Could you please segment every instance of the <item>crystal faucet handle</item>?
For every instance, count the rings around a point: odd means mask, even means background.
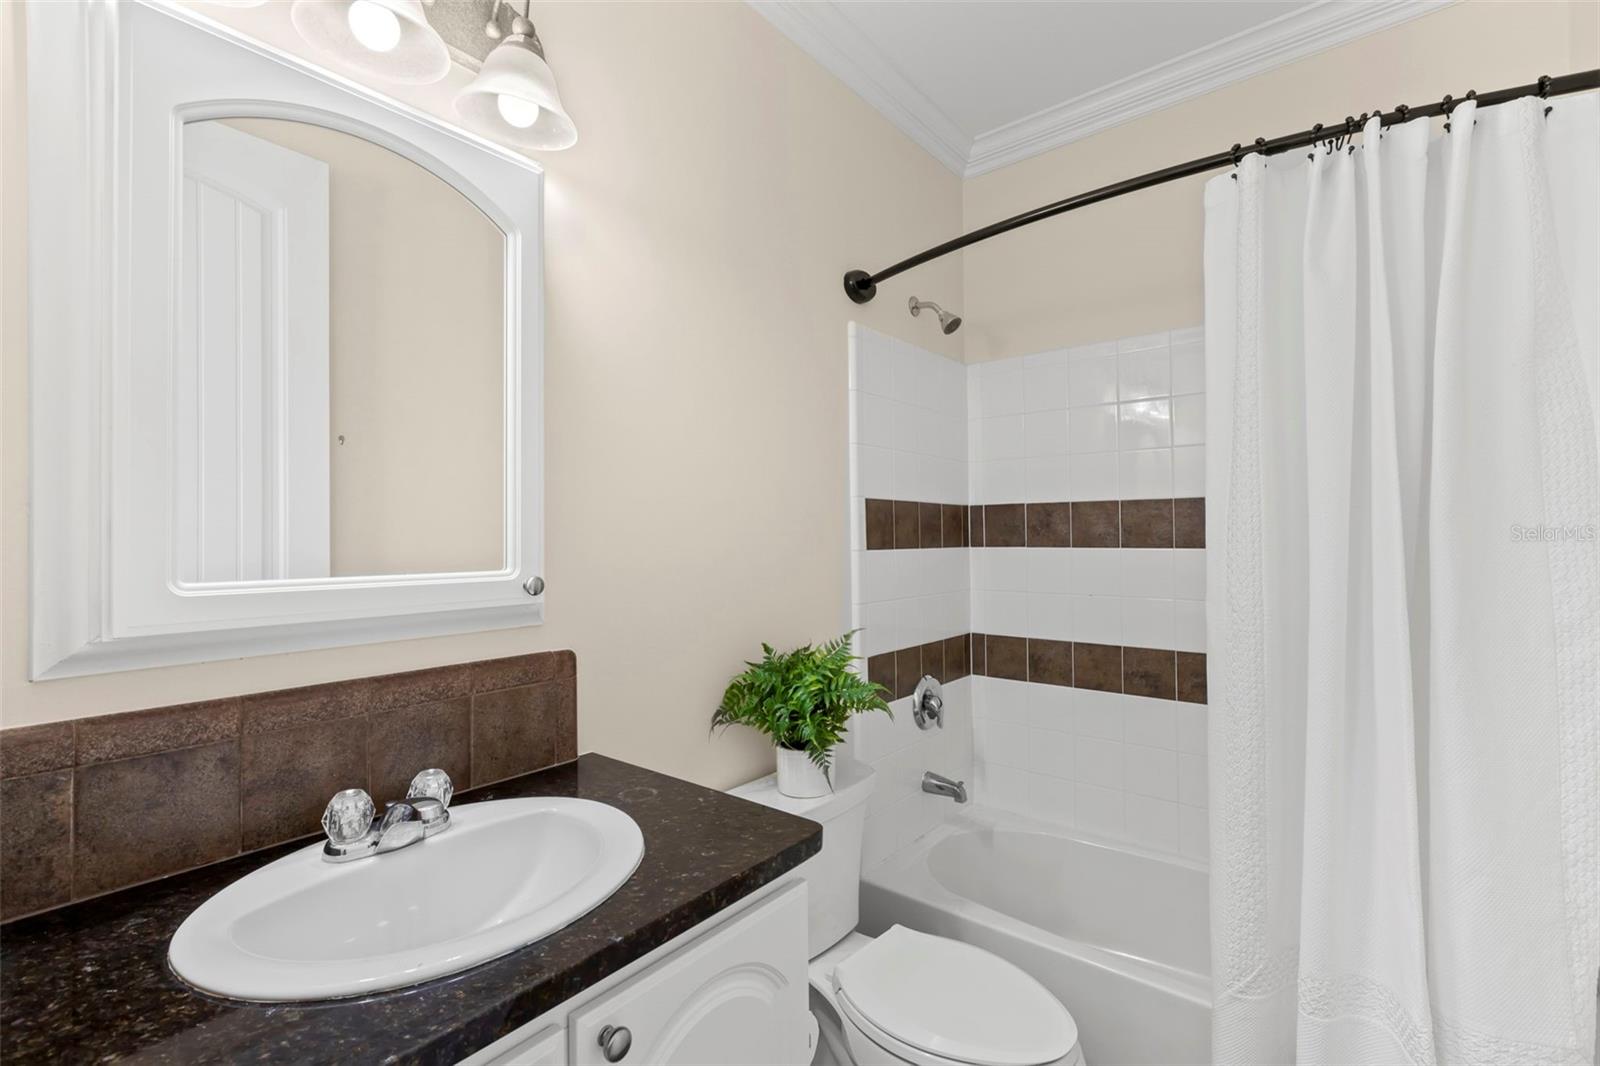
[[[449,776],[443,769],[431,768],[419,772],[412,780],[407,791],[407,799],[426,797],[438,800],[443,807],[448,808],[453,794],[453,785]]]
[[[370,829],[375,815],[375,807],[367,792],[358,788],[341,790],[329,801],[322,818],[322,825],[330,841],[336,844],[345,845],[354,843],[366,836]]]

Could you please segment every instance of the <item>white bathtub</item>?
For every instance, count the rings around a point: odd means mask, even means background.
[[[1063,830],[1010,813],[979,808],[962,814],[863,875],[860,930],[874,936],[894,923],[978,945],[1013,962],[1035,976],[1067,1006],[1078,1023],[1083,1049],[1091,1066],[1209,1062],[1210,1018],[1208,891],[1205,867],[1188,861],[1070,836]]]

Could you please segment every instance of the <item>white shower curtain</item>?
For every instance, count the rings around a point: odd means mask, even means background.
[[[1207,464],[1214,1052],[1217,1063],[1573,1063],[1593,1060],[1600,939],[1600,793],[1600,563],[1596,399],[1600,221],[1600,100],[1591,96],[1478,108],[1460,105],[1448,133],[1432,134],[1426,121],[1364,132],[1362,147],[1248,158],[1206,186]]]

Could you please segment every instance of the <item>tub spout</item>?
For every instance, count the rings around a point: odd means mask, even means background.
[[[922,781],[922,790],[927,793],[953,798],[956,802],[962,804],[966,803],[968,798],[964,783],[960,781],[955,781],[931,771],[925,771]]]

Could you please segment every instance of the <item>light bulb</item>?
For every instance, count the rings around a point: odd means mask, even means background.
[[[524,129],[531,127],[538,119],[541,110],[538,104],[505,93],[497,94],[497,109],[504,121],[515,128]]]
[[[395,48],[401,37],[401,26],[398,18],[392,10],[374,0],[355,0],[348,9],[347,20],[352,34],[360,44],[375,52],[389,52]]]

